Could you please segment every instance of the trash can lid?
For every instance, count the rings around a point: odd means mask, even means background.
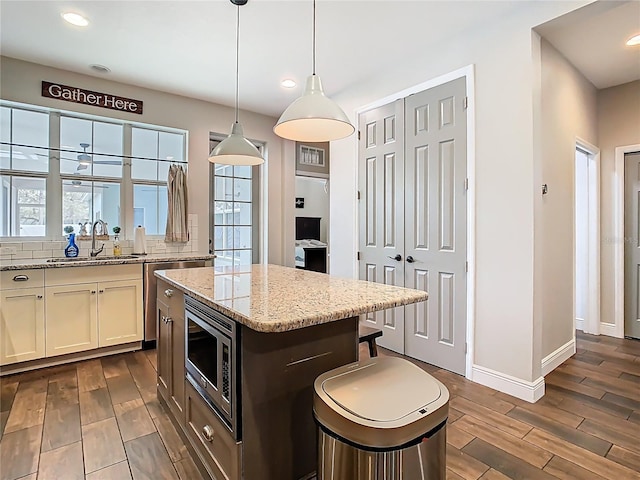
[[[322,382],[322,389],[334,402],[353,414],[361,418],[379,422],[396,421],[436,401],[442,394],[440,386],[433,377],[426,375],[424,371],[410,362],[397,358],[389,358],[390,361],[375,361],[350,370],[346,372],[339,372],[335,375],[328,378]]]
[[[317,421],[327,429],[356,444],[374,448],[385,448],[403,445],[431,431],[444,423],[448,415],[449,392],[443,384],[414,364],[404,359],[395,357],[376,357],[343,366],[320,375],[314,383],[314,413]]]

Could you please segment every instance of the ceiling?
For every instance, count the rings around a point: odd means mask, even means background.
[[[1,0],[0,5],[0,51],[2,55],[117,81],[233,106],[235,81],[235,7],[227,0],[191,1],[21,1]],[[328,95],[337,94],[394,65],[406,65],[416,61],[425,45],[446,45],[447,39],[472,29],[485,28],[519,8],[531,8],[537,1],[481,1],[317,0],[317,69]],[[251,0],[241,8],[240,67],[240,108],[278,117],[291,101],[301,94],[305,78],[311,73],[312,5],[310,0]],[[562,51],[563,45],[572,43],[564,32],[573,28],[547,26],[544,35]],[[60,17],[64,11],[76,11],[90,19],[90,26],[83,28],[71,26]],[[280,80],[292,77],[299,85],[289,90],[280,87]],[[112,70],[107,74],[99,74],[89,68],[91,64],[105,65]],[[608,32],[595,42],[597,46],[618,43],[608,41]],[[572,34],[584,39],[583,28],[579,28]],[[604,51],[598,58],[614,58]],[[581,70],[588,67],[580,65],[565,53]],[[606,28],[617,28],[614,20]],[[603,14],[610,14],[616,10],[609,8]],[[588,55],[594,48],[584,48]]]
[[[632,36],[640,33],[640,0],[632,1],[602,1],[591,4],[546,23],[534,29],[545,38],[559,51],[598,89],[607,88],[640,79],[640,46],[630,47],[624,44]]]

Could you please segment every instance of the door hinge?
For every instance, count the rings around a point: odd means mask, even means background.
[[[361,257],[359,250],[357,253],[357,260],[360,261]]]
[[[361,138],[361,133],[362,132],[358,131],[358,140],[362,139]]]
[[[467,178],[465,178],[464,183],[464,187],[465,191],[468,191],[469,187],[469,179]]]
[[[469,266],[468,261],[465,261],[465,272],[468,272],[469,270]]]
[[[463,108],[465,111],[468,107],[468,98],[466,95],[463,99],[462,104],[463,102]]]
[[[465,342],[465,354],[469,353],[468,352],[468,344],[469,343]]]
[[[359,190],[357,192],[357,200],[360,200],[361,198],[361,194]]]

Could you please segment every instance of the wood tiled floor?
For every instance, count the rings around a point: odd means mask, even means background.
[[[156,398],[155,350],[118,355],[0,378],[1,391],[0,404],[0,479],[59,480],[117,480],[164,479],[197,480],[201,478],[185,446]]]
[[[451,394],[447,457],[447,479],[609,479],[622,480],[640,478],[640,342],[578,334],[578,353],[546,378],[546,396],[534,405],[470,382],[459,376],[420,362],[414,362],[445,383]],[[195,480],[200,478],[183,443],[156,399],[155,351],[119,355],[2,378],[0,404],[0,480],[29,479],[62,479],[111,480],[168,479]],[[361,345],[361,355],[367,356],[366,345]],[[380,355],[392,354],[380,348]]]

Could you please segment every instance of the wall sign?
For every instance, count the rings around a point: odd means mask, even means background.
[[[140,100],[136,100],[104,93],[92,91],[50,82],[42,81],[42,96],[50,98],[115,110],[138,114],[143,114],[143,102]]]

